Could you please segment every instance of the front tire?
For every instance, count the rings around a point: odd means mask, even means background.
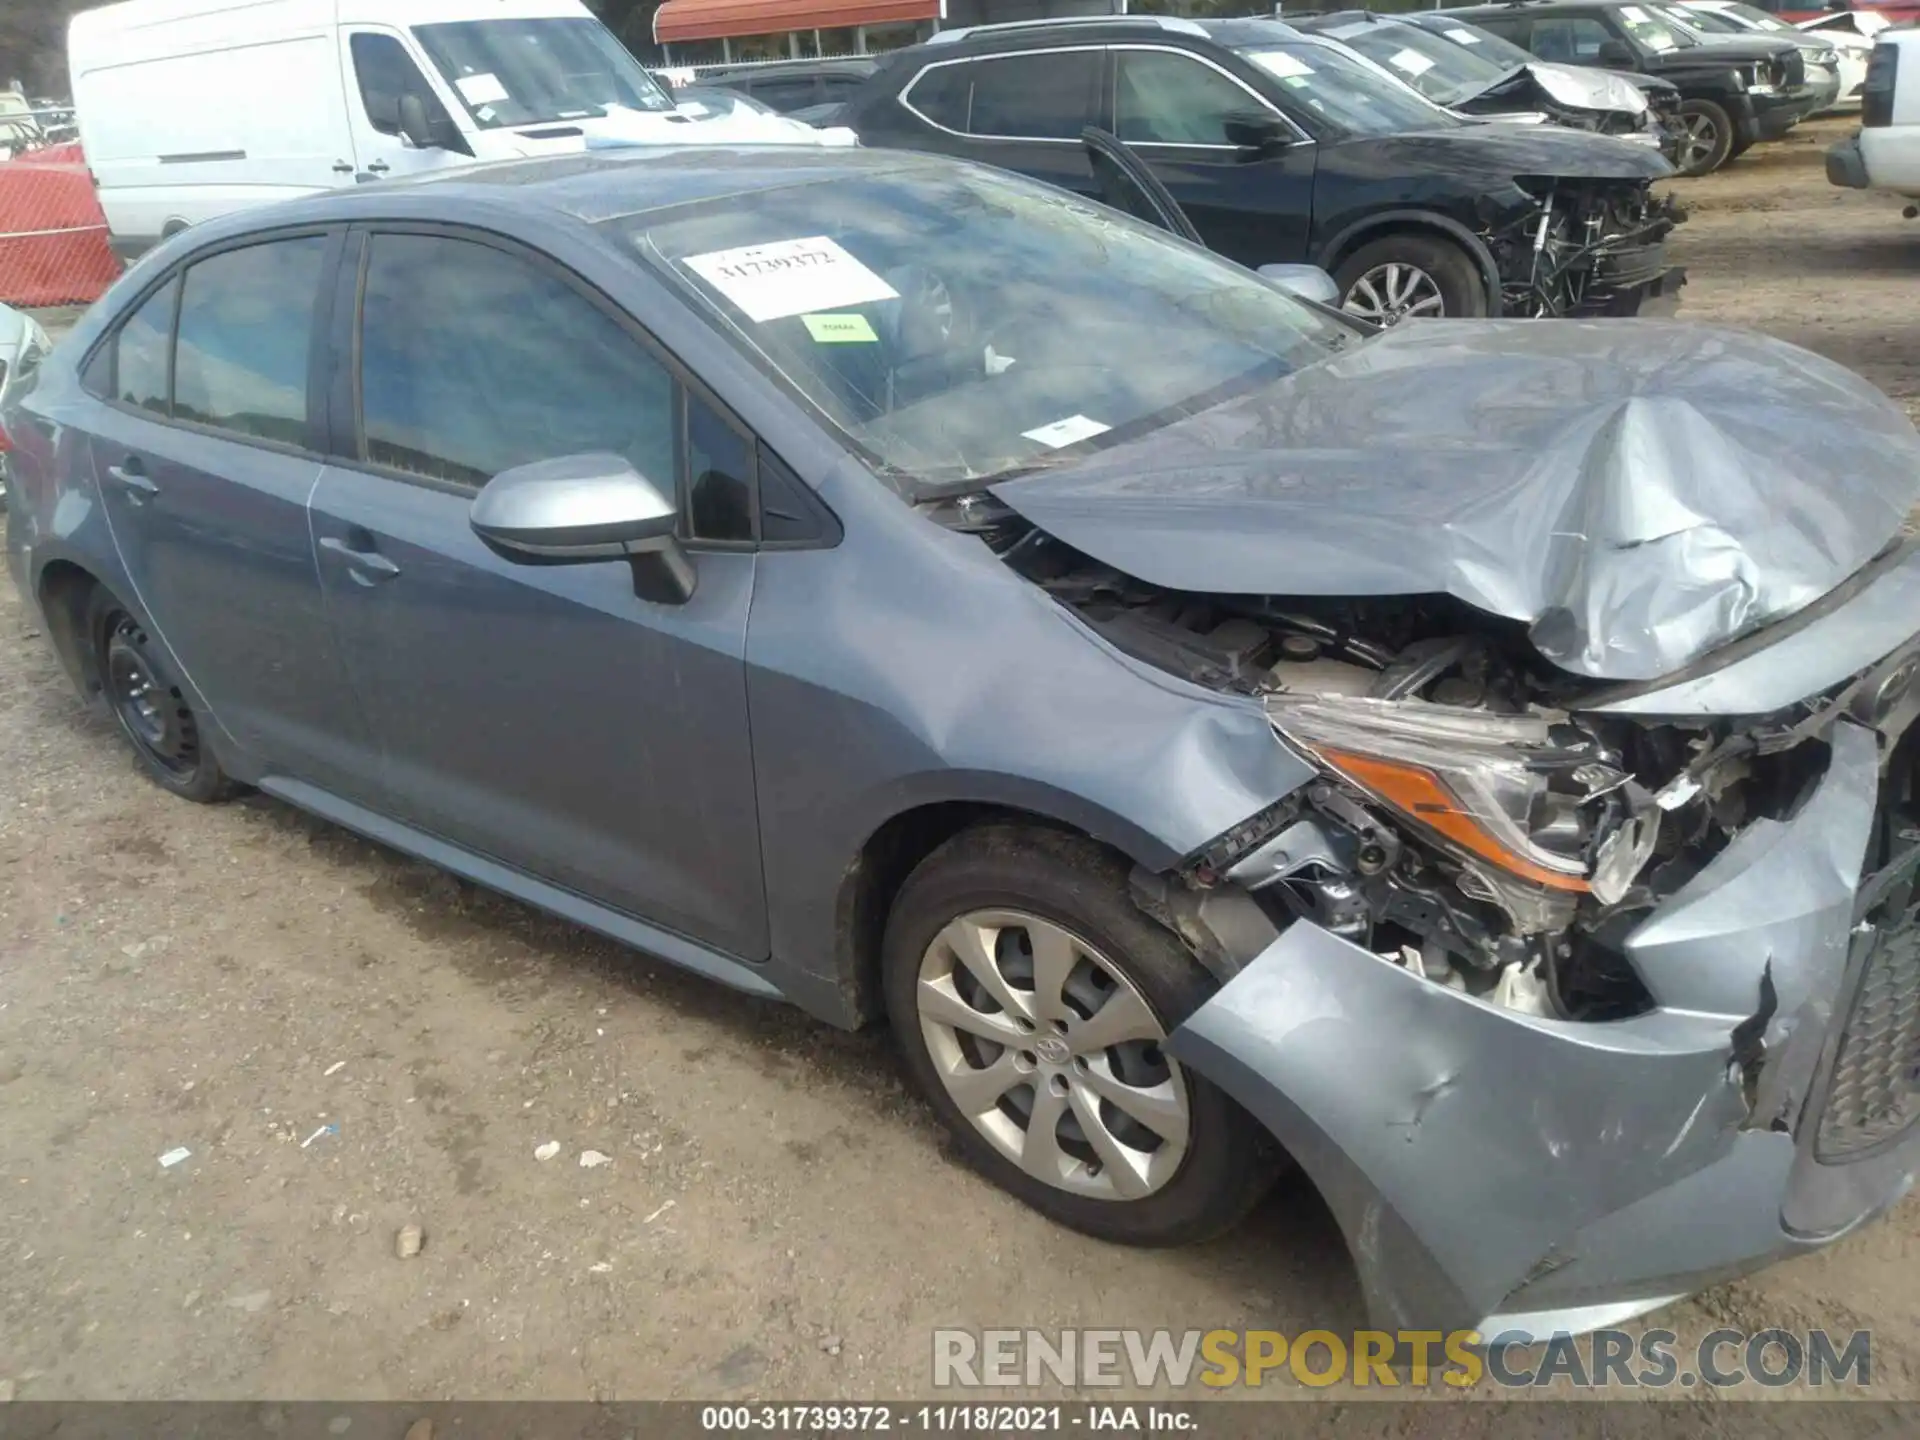
[[[228,777],[204,740],[205,729],[160,646],[155,644],[146,621],[103,587],[96,587],[89,599],[87,629],[93,647],[94,669],[107,705],[133,751],[140,770],[172,794],[200,803],[216,803],[230,798],[242,788]]]
[[[1415,233],[1389,235],[1363,245],[1339,265],[1335,275],[1344,311],[1378,325],[1388,326],[1408,318],[1472,318],[1484,316],[1488,309],[1485,283],[1475,262],[1458,244],[1439,236]]]
[[[1680,153],[1676,168],[1681,175],[1695,177],[1709,174],[1723,166],[1733,153],[1734,127],[1731,118],[1723,107],[1712,101],[1695,99],[1683,102],[1679,113]]]
[[[1165,1054],[1166,1037],[1216,990],[1215,982],[1176,938],[1142,914],[1128,895],[1126,863],[1082,836],[1014,826],[991,826],[963,833],[934,852],[907,878],[889,916],[883,951],[886,1008],[908,1068],[969,1161],[994,1182],[1062,1224],[1105,1240],[1164,1247],[1212,1238],[1237,1224],[1268,1189],[1277,1170],[1277,1152],[1264,1131],[1224,1093]]]

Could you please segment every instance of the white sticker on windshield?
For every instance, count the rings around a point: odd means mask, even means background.
[[[898,298],[898,292],[829,237],[817,236],[689,256],[683,262],[756,322]]]
[[[1475,45],[1481,43],[1480,37],[1471,30],[1463,28],[1448,28],[1442,32],[1449,38],[1457,43],[1464,45]]]
[[[1403,49],[1390,57],[1389,63],[1395,68],[1409,75],[1417,76],[1432,68],[1434,63],[1431,59],[1411,49]]]
[[[467,103],[473,106],[489,105],[504,102],[510,99],[509,92],[492,72],[460,77],[454,83]]]
[[[1288,51],[1260,51],[1254,58],[1268,72],[1282,79],[1308,76],[1313,73],[1311,68]]]
[[[1023,433],[1023,437],[1052,448],[1063,448],[1108,431],[1111,427],[1101,422],[1077,414]]]
[[[1643,10],[1636,6],[1622,6],[1620,13],[1624,20],[1635,23],[1650,23],[1650,18]]]

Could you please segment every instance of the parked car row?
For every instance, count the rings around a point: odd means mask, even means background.
[[[1653,145],[1580,130],[1458,113],[1337,39],[1264,19],[1205,21],[1143,16],[1000,25],[952,31],[887,57],[835,119],[869,147],[923,150],[982,161],[1086,195],[1101,194],[1101,172],[1082,137],[1090,129],[1113,137],[1143,161],[1207,246],[1249,267],[1302,262],[1332,273],[1342,307],[1380,325],[1410,317],[1632,315],[1671,310],[1684,277],[1667,262],[1664,240],[1683,213],[1650,187],[1673,169]],[[1606,93],[1598,86],[1577,91],[1596,127],[1607,123]],[[1407,32],[1444,56],[1449,41],[1415,29]],[[1461,61],[1480,80],[1489,68]]]

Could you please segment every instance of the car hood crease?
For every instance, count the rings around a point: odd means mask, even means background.
[[[1421,321],[1398,327],[1255,392],[1093,453],[1078,465],[994,485],[995,495],[1030,521],[1088,556],[1156,586],[1201,593],[1353,597],[1441,593],[1527,625],[1539,653],[1568,672],[1612,680],[1654,680],[1825,594],[1890,544],[1920,494],[1920,436],[1897,405],[1849,371],[1809,352],[1752,332],[1649,321]]]

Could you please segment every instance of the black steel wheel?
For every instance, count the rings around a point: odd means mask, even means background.
[[[96,679],[110,711],[133,750],[139,767],[167,791],[206,804],[228,798],[239,788],[225,773],[205,741],[202,722],[145,621],[102,587],[94,592],[89,613],[89,631],[93,639]]]

